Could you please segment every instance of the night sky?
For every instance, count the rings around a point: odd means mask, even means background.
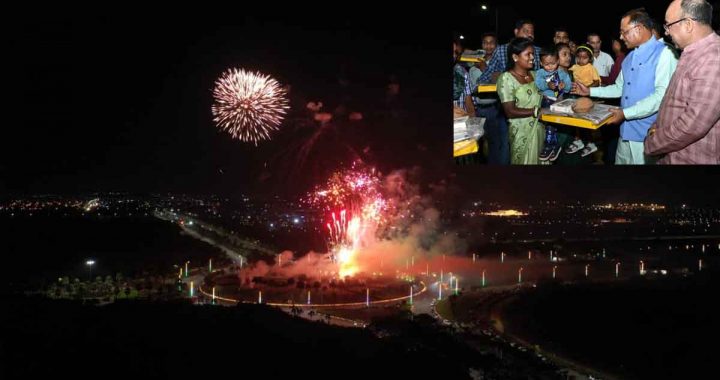
[[[292,86],[291,99],[299,103],[317,99],[331,105],[338,91],[339,74],[351,80],[353,92],[381,102],[390,75],[397,76],[408,118],[391,126],[365,125],[362,130],[338,133],[339,139],[362,140],[370,152],[363,158],[383,171],[420,166],[428,182],[444,180],[471,196],[528,201],[536,198],[567,199],[583,196],[596,197],[628,196],[676,199],[689,197],[710,202],[718,198],[711,183],[720,179],[718,168],[677,168],[555,167],[551,168],[457,167],[451,157],[450,107],[451,86],[450,41],[454,32],[461,31],[471,39],[495,28],[492,20],[471,6],[440,10],[414,5],[412,12],[405,7],[365,4],[335,9],[316,5],[263,8],[201,6],[175,9],[50,9],[19,12],[9,41],[12,70],[5,75],[11,100],[0,152],[0,194],[16,195],[104,191],[221,193],[231,195],[243,192],[258,194],[288,193],[289,171],[284,163],[293,161],[292,152],[280,154],[297,136],[285,130],[258,147],[234,140],[214,128],[210,111],[213,82],[228,67],[243,67],[264,72]],[[620,15],[641,2],[627,2],[593,12],[573,13],[573,7],[505,6],[500,9],[501,42],[510,35],[515,18],[529,15],[536,23],[536,38],[541,44],[551,39],[554,25],[568,26],[574,39],[591,30],[600,32],[605,42],[617,33]],[[313,157],[314,163],[326,169],[341,159],[329,145]],[[646,7],[661,20],[664,14],[664,5],[653,2]],[[309,168],[308,178],[322,172],[321,168]]]
[[[501,42],[505,42],[514,36],[513,29],[516,21],[522,19],[528,19],[536,22],[535,39],[541,47],[551,43],[555,27],[565,27],[569,32],[571,40],[579,44],[585,43],[587,34],[592,32],[600,34],[603,43],[602,50],[611,54],[611,39],[619,36],[619,27],[621,18],[627,11],[638,8],[645,8],[651,16],[660,23],[664,23],[664,15],[670,1],[647,1],[629,0],[625,1],[608,1],[598,5],[590,4],[581,10],[566,1],[565,4],[555,3],[535,2],[519,5],[515,2],[501,1],[467,1],[468,16],[476,21],[481,27],[467,26],[453,27],[467,37],[475,49],[480,47],[480,35],[485,32],[496,32],[496,19],[499,26],[499,35]],[[711,1],[714,7],[713,24],[717,30],[720,20],[718,13],[720,5],[717,1]],[[487,4],[488,10],[482,10],[480,4]]]

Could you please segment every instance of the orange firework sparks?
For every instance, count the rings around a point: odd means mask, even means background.
[[[329,232],[329,247],[335,261],[338,265],[338,275],[341,277],[352,276],[360,270],[357,261],[357,255],[360,247],[363,220],[358,217],[354,217],[348,221],[346,217],[346,210],[340,211],[340,219],[337,218],[333,212],[332,216],[333,222],[327,224]]]

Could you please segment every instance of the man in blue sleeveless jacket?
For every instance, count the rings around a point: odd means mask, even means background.
[[[651,159],[644,151],[644,140],[648,131],[655,121],[662,100],[677,65],[677,60],[671,49],[661,40],[655,39],[652,32],[653,22],[647,12],[642,9],[628,11],[622,18],[620,26],[620,37],[631,51],[622,63],[622,70],[613,86],[590,88],[578,83],[573,85],[573,93],[580,95],[604,98],[614,98],[621,97],[621,108],[611,109],[613,115],[609,123],[621,123],[615,164],[643,164],[650,163]]]

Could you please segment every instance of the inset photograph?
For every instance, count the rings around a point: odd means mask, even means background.
[[[592,19],[574,17],[569,10],[530,8],[521,11],[501,5],[482,5],[471,10],[471,16],[479,21],[472,26],[455,30],[453,45],[453,153],[457,163],[513,165],[654,165],[659,164],[720,165],[720,39],[711,4],[705,1],[674,1],[668,4],[647,5],[631,2],[621,9],[611,8],[594,10]]]

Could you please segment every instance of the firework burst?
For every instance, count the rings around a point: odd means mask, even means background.
[[[388,205],[381,192],[381,180],[375,169],[364,167],[356,161],[350,169],[333,173],[326,184],[316,187],[309,195],[306,200],[312,205],[330,212],[339,208],[348,208],[353,215],[362,213],[364,218],[379,218]]]
[[[328,233],[328,248],[334,261],[338,264],[338,276],[343,277],[355,274],[362,269],[359,260],[362,247],[375,240],[378,229],[385,221],[385,215],[388,210],[388,203],[382,194],[380,177],[374,169],[366,169],[356,162],[351,169],[337,172],[330,177],[326,184],[316,187],[306,199],[309,203],[330,213],[330,219],[326,225]]]
[[[354,217],[348,221],[346,210],[341,210],[338,219],[334,213],[332,213],[332,222],[327,222],[328,234],[328,243],[333,261],[338,264],[338,273],[339,277],[353,276],[359,269],[357,261],[357,256],[362,236],[362,229],[363,220],[358,217]]]
[[[239,69],[229,69],[216,81],[213,93],[215,102],[212,107],[213,119],[219,128],[229,133],[233,137],[243,141],[257,143],[262,140],[269,140],[271,132],[278,130],[285,114],[289,107],[285,91],[275,79],[263,74]]]

